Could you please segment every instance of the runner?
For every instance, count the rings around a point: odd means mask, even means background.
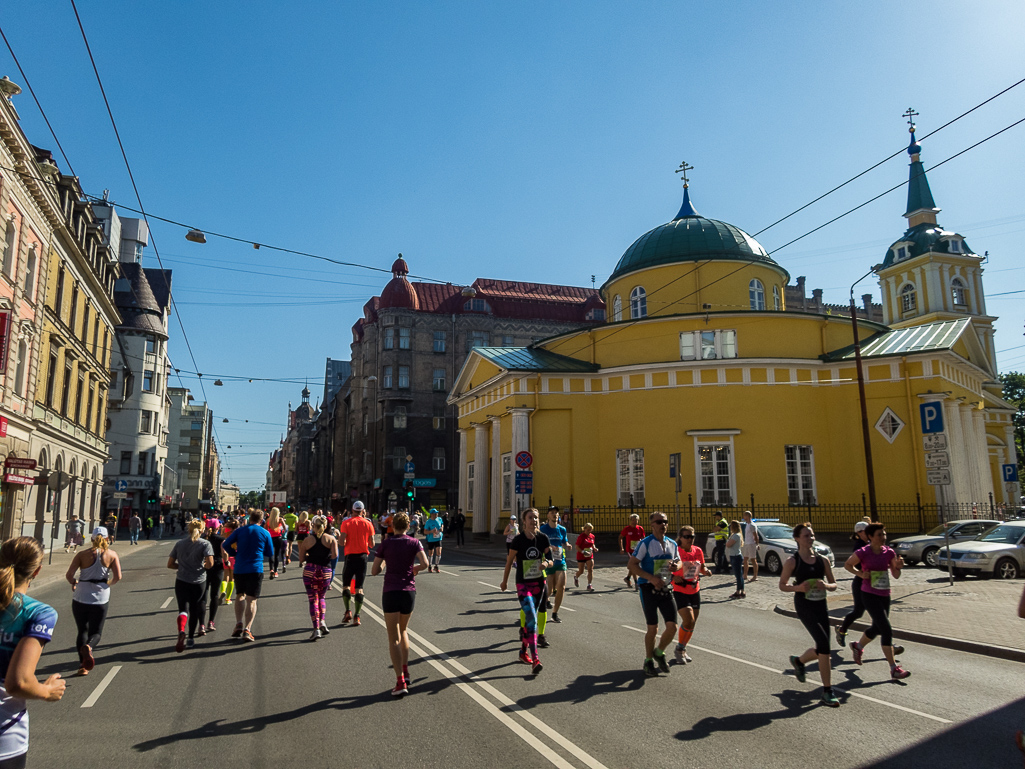
[[[101,526],[95,529],[92,536],[92,547],[75,555],[65,575],[73,590],[72,611],[77,627],[76,649],[80,659],[79,676],[87,675],[95,665],[94,652],[100,641],[109,605],[110,587],[120,581],[122,574],[118,554],[109,548],[106,529]],[[76,571],[80,571],[79,578],[75,578]]]
[[[375,547],[375,535],[374,526],[366,516],[366,512],[363,502],[356,500],[352,505],[353,515],[341,524],[339,539],[339,547],[344,549],[344,562],[342,574],[344,610],[343,625],[353,621],[354,626],[359,626],[361,621],[359,616],[364,599],[364,587],[369,551]],[[354,613],[350,611],[351,587],[354,583],[356,593]]]
[[[216,631],[215,618],[218,607],[223,597],[220,587],[222,584],[225,571],[223,556],[223,547],[224,537],[221,533],[220,521],[216,518],[206,520],[204,537],[211,545],[213,552],[213,566],[207,570],[202,605],[208,608],[209,621],[205,623],[201,617],[198,633],[201,637],[208,631],[212,632]]]
[[[706,568],[703,550],[694,546],[695,530],[690,526],[684,526],[679,529],[677,540],[678,552],[681,568],[673,574],[673,593],[677,610],[681,619],[681,623],[678,633],[678,641],[675,651],[675,661],[683,665],[692,661],[687,652],[687,645],[691,639],[700,609],[700,576],[711,576],[711,572]]]
[[[330,589],[333,576],[332,561],[338,559],[338,542],[333,536],[326,534],[327,522],[325,517],[318,515],[312,520],[312,533],[300,544],[298,559],[303,568],[303,583],[306,590],[313,627],[313,632],[309,640],[314,641],[330,633],[326,623],[326,593]]]
[[[622,529],[619,537],[620,553],[630,556],[638,543],[644,538],[645,534],[643,527],[639,525],[640,516],[636,514],[631,514],[629,518],[630,524]],[[628,567],[627,575],[623,578],[628,587],[637,587],[636,579],[631,586],[631,573]]]
[[[408,536],[409,518],[405,513],[399,513],[392,518],[393,535],[378,546],[371,572],[373,576],[380,574],[384,565],[385,573],[382,596],[382,611],[384,615],[389,641],[389,652],[397,679],[392,695],[399,696],[407,694],[410,681],[408,669],[408,659],[409,643],[407,627],[414,608],[416,593],[415,578],[418,573],[430,567],[419,540]]]
[[[550,552],[553,565],[547,572],[548,595],[554,596],[554,605],[549,607],[546,601],[546,608],[552,609],[551,621],[555,623],[561,623],[558,613],[564,597],[567,571],[566,550],[573,547],[567,543],[568,536],[567,529],[559,523],[559,509],[553,506],[547,510],[547,522],[540,527],[540,531],[548,537],[551,548]],[[547,645],[547,640],[542,640],[544,635],[542,632],[539,636],[539,645],[544,649]]]
[[[20,537],[6,540],[0,547],[0,681],[0,719],[5,727],[0,732],[0,766],[25,767],[29,741],[29,717],[25,700],[37,699],[55,702],[62,698],[66,684],[59,674],[52,674],[41,684],[36,677],[36,669],[44,645],[51,640],[58,615],[53,608],[26,595],[30,583],[40,572],[44,554],[41,546],[31,537]]]
[[[309,534],[311,529],[310,528],[309,515],[307,511],[302,511],[299,516],[296,526],[297,537],[297,541],[302,542]]]
[[[290,508],[283,517],[283,519],[287,527],[285,565],[290,564],[292,557],[294,545],[297,539],[297,525],[299,518]]]
[[[280,515],[280,510],[276,507],[272,507],[266,522],[265,527],[270,535],[272,543],[272,550],[270,580],[278,577],[279,565],[284,572],[285,541],[285,527]]]
[[[577,536],[576,545],[577,570],[574,576],[575,587],[579,587],[579,577],[584,571],[586,566],[587,576],[587,592],[593,592],[593,578],[594,554],[598,552],[593,534],[593,523],[584,523],[581,534]]]
[[[659,671],[669,674],[670,668],[664,652],[677,633],[676,606],[669,583],[671,573],[681,569],[677,545],[665,536],[668,523],[667,517],[662,512],[653,512],[648,519],[654,532],[641,541],[630,558],[629,567],[637,582],[646,623],[644,673],[648,676],[657,676]],[[656,638],[660,613],[666,626],[656,648]]]
[[[855,574],[851,586],[853,602],[853,608],[844,618],[841,623],[836,629],[836,641],[841,649],[846,648],[846,637],[852,624],[863,616],[865,610],[862,595],[862,578]],[[868,525],[863,521],[858,521],[854,526],[854,533],[852,537],[855,543],[855,549],[859,549],[870,543],[865,531]]]
[[[440,564],[442,549],[442,541],[444,536],[442,522],[438,515],[438,510],[432,507],[429,513],[429,518],[424,525],[424,531],[427,542],[427,547],[429,562],[428,572],[432,571],[436,573],[440,573]]]
[[[204,616],[203,598],[206,591],[206,570],[211,569],[214,562],[213,549],[210,543],[200,537],[205,525],[201,519],[194,519],[187,524],[187,535],[177,541],[173,547],[167,563],[169,569],[176,570],[175,593],[179,612],[177,618],[178,638],[175,648],[176,652],[181,653],[187,648],[193,648],[195,636],[198,624]],[[188,636],[186,639],[186,624],[188,628]]]
[[[892,679],[899,680],[909,677],[911,673],[897,664],[892,639],[892,628],[889,620],[890,598],[890,578],[899,579],[904,565],[903,559],[892,549],[886,545],[886,534],[884,524],[871,522],[866,528],[865,533],[871,543],[854,552],[844,566],[851,573],[862,578],[862,601],[872,620],[872,625],[863,635],[859,642],[851,642],[850,647],[856,664],[861,665],[865,646],[874,638],[879,635],[883,653],[890,666]]]
[[[537,529],[538,510],[531,508],[523,513],[524,530],[514,538],[510,544],[500,589],[504,593],[507,588],[509,575],[514,559],[516,563],[516,588],[521,607],[521,644],[520,661],[532,665],[532,673],[537,676],[543,668],[537,654],[538,642],[538,615],[545,605],[547,597],[547,587],[543,571],[553,564],[548,558],[550,551],[550,544],[547,536]]]
[[[264,560],[269,560],[273,551],[273,544],[269,533],[261,525],[264,514],[261,510],[251,510],[247,524],[235,530],[224,540],[224,550],[235,557],[233,569],[235,588],[239,598],[235,605],[236,625],[231,635],[232,639],[241,637],[244,642],[251,642],[255,640],[251,630],[257,609],[257,601],[261,593],[264,570]]]
[[[512,541],[519,533],[519,526],[515,515],[509,515],[509,522],[504,530],[504,534],[507,546],[507,551],[510,550]]]
[[[797,615],[812,637],[815,646],[806,650],[802,655],[789,657],[797,680],[803,683],[806,678],[806,664],[817,658],[820,677],[823,685],[822,702],[829,707],[839,707],[840,703],[831,687],[829,620],[826,598],[827,591],[835,591],[837,587],[830,565],[826,559],[814,552],[814,533],[809,523],[802,523],[793,528],[793,538],[798,546],[797,553],[789,557],[783,567],[779,580],[779,590],[794,593],[794,604]],[[789,584],[792,577],[795,583]]]
[[[225,605],[231,605],[234,592],[234,575],[233,571],[235,559],[225,552],[223,539],[226,539],[238,526],[237,520],[233,517],[229,517],[222,529],[220,533],[222,537],[221,549],[222,562],[224,569],[224,574],[223,579],[220,585],[219,598],[223,601]]]

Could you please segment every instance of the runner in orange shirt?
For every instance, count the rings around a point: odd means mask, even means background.
[[[687,652],[687,645],[692,635],[700,609],[700,577],[712,575],[705,565],[705,557],[702,549],[694,545],[695,530],[690,526],[684,526],[679,530],[677,539],[681,569],[673,574],[672,581],[675,601],[681,621],[675,655],[677,663],[683,664],[692,661]]]
[[[352,504],[352,516],[341,523],[338,540],[339,548],[344,548],[344,560],[342,576],[345,611],[342,623],[347,624],[351,620],[354,626],[361,625],[360,614],[364,598],[363,584],[366,575],[369,552],[375,545],[375,536],[374,525],[367,518],[364,504],[357,500]],[[350,585],[355,579],[355,611],[350,613],[350,602],[352,595]],[[390,532],[391,516],[388,520]]]

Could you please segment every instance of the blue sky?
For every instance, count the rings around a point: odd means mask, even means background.
[[[691,190],[698,211],[754,233],[907,144],[903,110],[915,107],[920,137],[1025,76],[1025,6],[1019,2],[856,3],[350,3],[86,3],[79,7],[147,211],[202,228],[385,269],[401,251],[414,274],[462,284],[484,277],[586,285],[604,280],[633,239],[676,214],[682,190],[673,171],[683,159],[694,165]],[[174,293],[217,423],[228,478],[248,489],[263,484],[267,456],[283,432],[288,401],[298,402],[302,383],[211,383],[218,375],[309,379],[315,397],[322,392],[325,357],[348,358],[352,327],[365,301],[384,287],[388,274],[334,265],[213,238],[205,245],[188,243],[179,227],[152,222],[156,246],[174,277]],[[999,316],[997,346],[1002,370],[1025,370],[1025,294],[993,295],[1025,289],[1023,172],[1025,123],[929,173],[941,225],[964,235],[975,252],[991,252],[985,275],[989,313]],[[134,197],[68,1],[8,4],[0,21],[85,189],[134,207]],[[903,189],[776,253],[777,261],[836,303],[905,230]],[[907,178],[907,156],[903,155],[757,238],[770,251]],[[922,159],[929,167],[1025,116],[1024,84],[925,141]],[[31,142],[52,149],[54,144],[27,91],[15,101]],[[173,320],[170,351],[183,383],[203,397],[179,328]],[[7,51],[0,48],[0,73],[25,86]],[[867,280],[856,294],[879,290]]]

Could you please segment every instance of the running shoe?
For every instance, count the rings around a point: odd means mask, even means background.
[[[536,676],[543,670],[543,666],[539,659],[535,656],[532,660],[532,674]]]
[[[667,657],[664,653],[656,653],[654,656],[654,660],[661,672],[668,675],[671,672]]]
[[[309,639],[310,641],[314,641],[318,640],[322,637],[319,627],[313,630],[311,635]]]
[[[846,647],[846,639],[847,633],[842,630],[841,626],[837,626],[835,630],[835,636],[838,646],[842,649]]]
[[[281,569],[281,573],[284,574],[287,570],[284,566]]]
[[[436,573],[440,573],[440,566],[435,566],[434,571]]]
[[[553,623],[561,624],[561,620],[557,612],[553,612],[553,613],[550,618]]]
[[[644,663],[643,670],[646,676],[651,677],[658,677],[658,671],[656,667],[653,659],[647,659]]]
[[[83,645],[80,655],[81,659],[81,667],[87,672],[93,669],[95,665],[95,660],[92,653],[91,647],[88,645]]]
[[[183,632],[179,632],[175,648],[176,653],[182,653],[185,648],[186,634]]]
[[[286,565],[290,564],[291,560],[291,559],[286,557],[285,562]]]
[[[685,664],[693,661],[686,652],[686,646],[677,643],[675,650],[675,659],[678,664]]]
[[[592,585],[590,584],[588,584],[586,588],[587,591],[590,592],[594,592],[594,589]]]
[[[231,634],[230,638],[237,638],[241,637],[244,631],[244,627],[242,623],[237,623]]]
[[[858,665],[862,665],[864,649],[856,642],[852,642],[848,645],[852,652],[854,662]]]
[[[208,623],[207,628],[208,632],[215,632],[216,628],[213,620],[212,620]]]
[[[408,694],[408,687],[407,683],[403,677],[398,677],[395,688],[391,692],[392,696],[399,697]]]
[[[908,678],[911,674],[911,672],[904,669],[899,665],[896,665],[891,668],[891,679],[896,680],[900,680]]]
[[[804,683],[806,679],[806,675],[805,664],[801,662],[798,656],[790,656],[790,662],[794,669],[794,675],[799,682]]]
[[[547,599],[546,603],[546,607],[549,611],[553,609],[553,605],[551,601]]]
[[[252,642],[256,640],[250,630],[244,629],[242,635],[242,640],[245,642]]]
[[[823,704],[829,707],[836,708],[840,707],[840,701],[831,690],[829,691],[823,689],[821,700]]]
[[[319,626],[320,633],[324,636],[330,634],[330,630],[326,624],[327,623],[321,622]]]
[[[574,586],[578,588],[579,588],[579,577],[576,575],[574,575]]]
[[[550,644],[547,640],[544,634],[539,634],[537,638],[537,646],[540,648],[549,648]]]
[[[630,576],[624,577],[624,581],[628,587],[631,587],[631,580]]]
[[[275,579],[277,576],[277,571],[271,571],[269,579]]]
[[[77,676],[86,676],[90,672],[83,667],[78,670]]]
[[[195,645],[195,641],[193,637],[188,637],[185,642],[185,649],[193,649]]]
[[[342,620],[342,624],[348,624],[352,618],[352,614],[350,610],[346,610]]]
[[[207,632],[205,623],[204,625],[202,622],[199,626],[197,633],[200,636],[205,636]]]
[[[527,665],[532,664],[533,661],[529,654],[525,651],[521,651],[519,655],[519,660]]]
[[[902,655],[905,651],[905,647],[901,645],[894,645],[892,647],[894,655]]]
[[[353,625],[353,626],[357,627],[361,625],[361,618],[357,615],[355,616],[354,616],[352,621]]]

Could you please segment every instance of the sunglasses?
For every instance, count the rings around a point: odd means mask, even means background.
[[[689,534],[684,534],[679,537],[682,539],[693,539],[695,535]]]
[[[652,522],[654,524],[664,525],[668,525],[668,521],[666,520],[661,520],[657,519]]]

